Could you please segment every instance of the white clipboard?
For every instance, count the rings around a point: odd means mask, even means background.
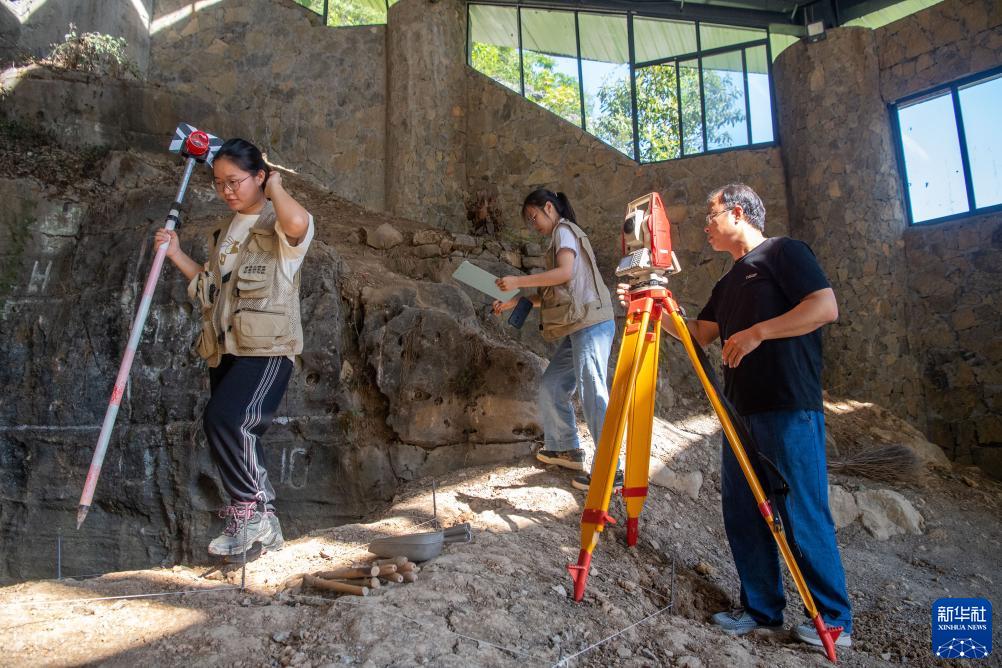
[[[453,278],[495,299],[502,301],[508,301],[519,293],[519,289],[503,292],[497,287],[495,281],[499,278],[489,272],[480,268],[468,261],[464,261],[453,274]]]

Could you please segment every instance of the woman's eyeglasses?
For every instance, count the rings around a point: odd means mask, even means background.
[[[216,190],[221,193],[227,191],[234,193],[238,190],[242,183],[252,175],[248,175],[242,179],[237,180],[233,179],[225,181],[218,180],[214,180],[214,185]]]

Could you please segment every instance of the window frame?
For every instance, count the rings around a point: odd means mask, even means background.
[[[697,52],[641,62],[636,61],[634,22],[636,18],[665,19],[670,17],[654,12],[630,10],[622,11],[603,9],[565,9],[529,2],[507,3],[488,0],[469,0],[467,6],[466,64],[471,67],[472,36],[471,31],[471,8],[475,6],[505,7],[515,11],[518,30],[519,73],[522,79],[520,95],[524,97],[524,70],[522,41],[522,9],[542,9],[572,13],[574,17],[578,67],[578,88],[582,112],[580,130],[640,165],[654,165],[686,158],[724,153],[737,150],[756,150],[780,145],[774,80],[770,26],[738,22],[724,23],[720,19],[670,18],[693,23],[697,42]],[[584,80],[581,74],[582,64],[580,53],[580,13],[620,16],[625,18],[627,24],[634,155],[626,154],[589,131],[584,112],[585,106]],[[703,122],[703,151],[687,153],[681,145],[679,157],[652,161],[641,161],[639,143],[636,80],[636,71],[643,67],[674,62],[677,68],[679,62],[694,59],[698,62],[700,104]],[[702,63],[704,56],[741,51],[744,84],[745,110],[748,143],[707,150],[705,98]],[[751,118],[746,49],[765,46],[769,91],[770,111],[773,139],[765,142],[752,143]],[[705,50],[701,49],[701,26],[703,22],[718,25],[728,25],[740,28],[753,28],[764,31],[765,35],[761,39]],[[680,121],[679,137],[683,130]]]
[[[960,78],[901,98],[889,104],[888,109],[891,124],[903,199],[909,228],[943,223],[1002,212],[1002,203],[981,207],[976,207],[970,160],[959,93],[960,89],[982,81],[987,81],[1002,75],[1002,66],[994,68]],[[955,124],[963,169],[968,210],[923,221],[915,221],[908,182],[907,164],[905,159],[899,111],[903,107],[913,106],[924,99],[937,97],[949,92],[954,112]]]

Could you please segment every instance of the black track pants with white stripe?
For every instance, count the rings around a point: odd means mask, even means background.
[[[229,494],[231,501],[260,501],[272,510],[275,496],[265,465],[261,437],[269,427],[287,387],[294,364],[286,357],[249,357],[224,355],[219,366],[209,369],[211,397],[204,411],[203,427],[225,491]]]

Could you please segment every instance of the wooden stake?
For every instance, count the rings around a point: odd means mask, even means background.
[[[321,589],[360,596],[367,596],[369,591],[369,587],[352,585],[345,583],[325,579],[306,574],[303,577],[304,584]]]
[[[317,574],[318,577],[328,579],[346,579],[376,577],[379,573],[379,567],[375,566],[370,567],[352,568],[343,568],[330,571],[324,571]]]
[[[390,564],[398,566],[402,566],[408,562],[408,558],[405,556],[398,556],[394,557],[385,559],[377,559],[374,563],[379,566]]]

